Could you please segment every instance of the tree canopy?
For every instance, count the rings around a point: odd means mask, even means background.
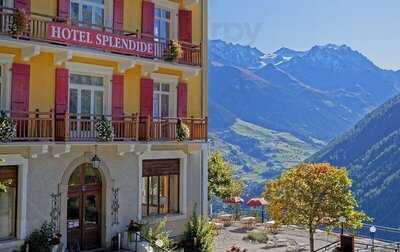
[[[244,186],[243,182],[234,178],[233,171],[231,165],[225,160],[220,152],[216,151],[210,155],[208,162],[208,191],[209,199],[216,197],[226,199],[238,196],[242,194]]]
[[[358,229],[362,227],[362,223],[369,218],[365,214],[357,210],[357,203],[351,191],[352,182],[347,173],[346,169],[335,167],[327,163],[313,164],[302,163],[284,172],[281,176],[274,180],[267,182],[266,191],[264,195],[266,199],[270,201],[268,208],[270,216],[279,224],[288,225],[301,225],[308,228],[310,236],[310,251],[314,251],[314,241],[313,237],[316,229],[319,225],[324,225],[330,227],[337,227],[341,225],[338,219],[342,216],[346,218],[345,226],[354,229]]]

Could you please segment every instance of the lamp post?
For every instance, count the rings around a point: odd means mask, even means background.
[[[376,231],[376,227],[375,226],[371,226],[369,229],[372,241],[372,252],[374,252],[374,235]]]
[[[344,223],[346,222],[346,218],[344,216],[340,216],[339,219],[340,224],[341,222],[341,235],[345,234],[344,233]]]

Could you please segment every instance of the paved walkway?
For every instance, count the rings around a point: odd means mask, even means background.
[[[243,240],[248,230],[239,227],[237,223],[229,227],[224,228],[221,233],[217,238],[215,244],[214,252],[224,252],[232,246],[234,245],[238,246],[242,249],[247,249],[248,252],[265,251],[278,252],[282,252],[286,251],[286,247],[272,248],[267,248],[266,244],[253,243],[248,241]],[[295,240],[299,244],[309,244],[308,239],[308,234],[305,230],[301,230],[294,227],[288,227],[280,230],[276,236],[277,239],[291,239]],[[319,248],[338,240],[338,237],[335,235],[328,235],[324,232],[318,232],[315,236],[315,248]],[[263,228],[257,226],[254,230],[263,231]],[[307,245],[306,252],[309,248]],[[273,237],[270,234],[269,237]]]

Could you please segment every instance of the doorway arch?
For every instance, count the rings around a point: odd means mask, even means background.
[[[103,181],[102,176],[99,170],[92,167],[91,163],[84,163],[75,168],[75,169],[70,176],[68,182],[67,211],[67,245],[69,249],[73,251],[76,247],[82,250],[101,248],[102,206],[102,189]]]

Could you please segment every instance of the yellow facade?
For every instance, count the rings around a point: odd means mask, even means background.
[[[39,42],[40,50],[39,55],[35,55],[27,60],[21,59],[21,48],[29,46],[30,42],[20,40],[15,48],[10,43],[6,44],[0,42],[0,53],[9,54],[14,55],[14,62],[26,64],[30,64],[30,78],[29,111],[37,110],[47,112],[54,109],[55,99],[55,69],[64,67],[66,62],[64,62],[60,65],[56,65],[54,60],[56,53],[48,50],[45,42]],[[187,98],[188,108],[188,117],[193,116],[198,118],[206,116],[205,104],[206,99],[204,91],[204,86],[207,80],[203,71],[207,71],[204,66],[196,69],[194,67],[160,62],[152,73],[159,73],[178,77],[180,81],[187,83],[188,94]],[[103,66],[112,67],[114,74],[124,74],[124,113],[128,115],[140,112],[140,81],[144,74],[142,68],[145,66],[140,62],[135,62],[134,67],[128,69],[123,73],[120,72],[119,66],[120,62],[113,58],[107,59],[89,56],[85,54],[80,55],[79,51],[73,51],[73,57],[67,61],[70,62],[83,63],[98,66]],[[192,11],[193,21],[192,19],[193,44],[203,44],[206,40],[203,27],[204,23],[202,12],[204,7],[202,3],[185,6],[185,0],[176,0],[180,7],[188,9]],[[138,32],[140,33],[141,25],[141,8],[142,0],[124,0],[124,30]],[[32,12],[52,16],[56,16],[57,12],[57,1],[53,0],[35,0],[31,2],[32,4]],[[190,73],[196,72],[196,74],[190,74],[188,78],[184,78],[186,70]],[[90,52],[94,55],[97,54],[102,55],[102,50]],[[135,57],[131,56],[132,60],[135,61]],[[124,56],[124,60],[129,57]],[[48,44],[49,48],[53,45]]]

